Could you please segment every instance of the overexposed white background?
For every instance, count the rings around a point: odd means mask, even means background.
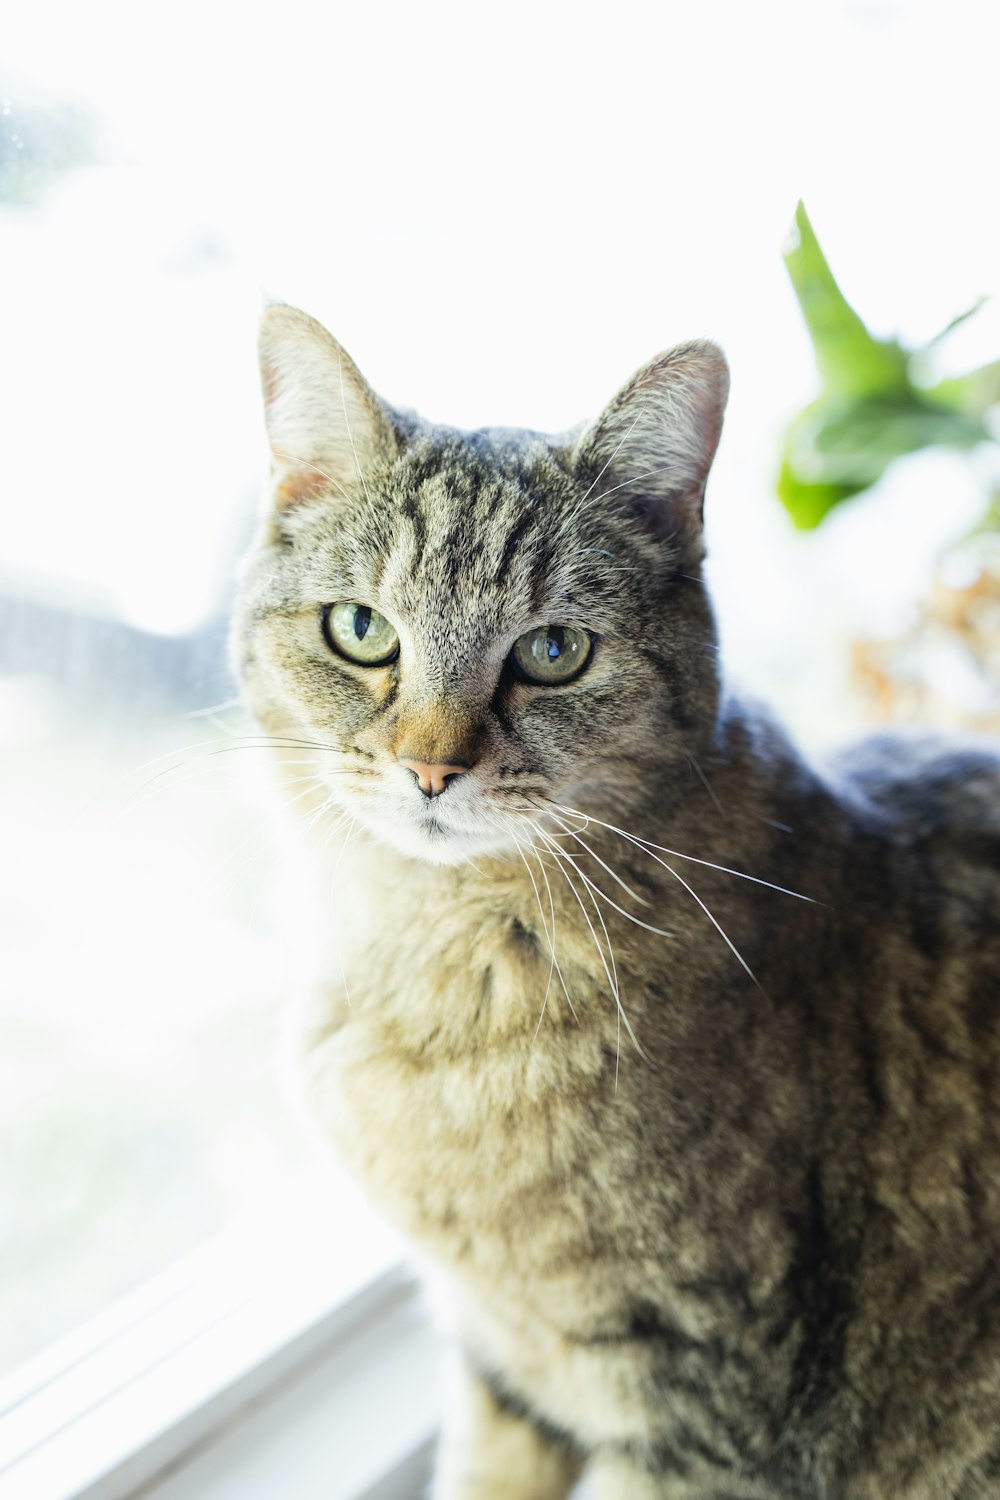
[[[803,196],[838,277],[875,330],[924,339],[996,280],[1000,231],[993,191],[996,145],[991,68],[997,24],[990,4],[829,3],[581,6],[174,5],[168,13],[100,1],[92,6],[22,6],[5,20],[5,55],[15,124],[18,75],[93,106],[103,123],[107,162],[61,180],[33,216],[4,215],[1,492],[8,503],[0,564],[61,579],[143,627],[175,632],[194,627],[219,598],[231,543],[258,479],[261,455],[252,341],[261,293],[302,304],[328,323],[386,397],[455,424],[508,423],[560,429],[596,411],[638,364],[672,341],[704,333],[720,339],[734,364],[733,400],[708,514],[723,617],[740,621],[731,641],[742,676],[750,675],[768,637],[759,615],[800,622],[800,598],[823,610],[810,569],[833,559],[822,583],[861,594],[909,597],[928,531],[946,534],[963,505],[963,468],[904,481],[905,499],[885,529],[866,514],[843,547],[793,548],[770,494],[777,431],[815,385],[810,351],[779,255],[798,196]],[[989,308],[947,350],[956,365],[995,352],[1000,315]],[[749,547],[757,590],[743,575]]]
[[[842,288],[875,331],[921,342],[980,294],[997,291],[1000,221],[996,200],[996,7],[891,3],[377,5],[47,3],[7,9],[0,60],[0,121],[9,155],[30,112],[78,105],[95,122],[95,160],[55,178],[31,203],[0,203],[0,604],[16,605],[0,664],[6,871],[0,878],[3,1121],[16,1147],[1,1166],[0,1263],[20,1311],[7,1360],[21,1357],[266,1195],[298,1157],[272,1075],[273,1036],[287,971],[268,914],[269,836],[236,755],[206,767],[196,712],[230,697],[221,627],[237,554],[251,524],[265,464],[253,344],[263,295],[299,303],[327,323],[386,398],[444,422],[562,428],[598,411],[636,366],[672,342],[706,334],[722,342],[734,367],[730,414],[708,500],[711,571],[733,674],[776,704],[806,741],[829,741],[854,727],[844,685],[848,636],[900,627],[939,547],[972,520],[981,495],[965,460],[916,457],[813,537],[796,536],[772,493],[781,428],[817,388],[810,347],[780,257],[798,197],[803,197]],[[1000,316],[992,304],[942,349],[942,370],[996,357]],[[171,775],[157,780],[135,769],[163,753]],[[158,661],[172,663],[168,694],[154,679]]]

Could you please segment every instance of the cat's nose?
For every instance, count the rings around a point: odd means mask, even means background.
[[[430,763],[414,759],[399,757],[399,763],[414,774],[421,792],[427,797],[434,797],[443,793],[452,780],[469,770],[469,766],[454,762]]]

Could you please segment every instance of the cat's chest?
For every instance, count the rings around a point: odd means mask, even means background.
[[[518,1254],[530,1263],[545,1254],[541,1241],[570,1232],[570,1220],[587,1217],[583,1204],[594,1163],[596,1124],[614,1094],[618,1032],[616,1003],[595,953],[564,932],[558,973],[542,941],[515,916],[503,913],[444,944],[413,932],[386,933],[377,944],[356,944],[343,969],[324,985],[305,1040],[305,1062],[312,1103],[345,1162],[380,1209],[435,1256],[452,1263],[503,1253],[515,1222],[535,1225],[535,1244],[521,1244]],[[560,1225],[551,1222],[558,1203]]]

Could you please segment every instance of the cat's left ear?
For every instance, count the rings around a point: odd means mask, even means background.
[[[322,495],[351,495],[364,488],[367,473],[380,462],[397,456],[398,442],[385,407],[366,382],[347,353],[320,323],[305,313],[282,303],[267,308],[260,327],[259,351],[267,430],[274,460],[275,502],[280,510]]]
[[[705,483],[718,445],[729,386],[728,366],[720,348],[709,341],[695,341],[670,350],[639,370],[580,439],[574,456],[578,473],[587,481],[598,503],[617,504],[633,513],[645,529],[659,537],[674,539],[685,559],[695,562],[702,556],[702,512]]]

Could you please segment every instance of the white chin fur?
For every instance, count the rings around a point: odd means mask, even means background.
[[[455,831],[447,827],[429,825],[425,827],[408,826],[404,818],[395,821],[362,815],[358,818],[380,842],[408,856],[441,865],[456,865],[470,858],[516,851],[512,836],[501,829],[484,829],[480,832]]]

